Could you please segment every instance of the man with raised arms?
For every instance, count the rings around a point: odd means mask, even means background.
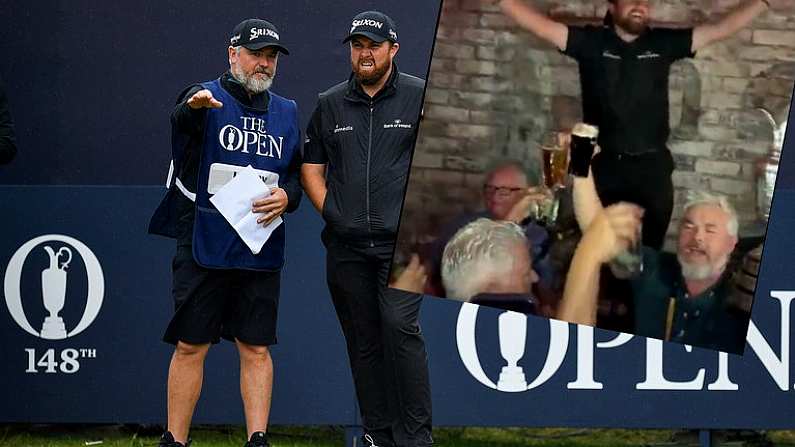
[[[625,201],[639,204],[645,211],[643,222],[643,240],[645,245],[658,249],[662,247],[673,207],[673,188],[671,176],[675,164],[666,145],[670,133],[668,87],[670,67],[676,60],[694,56],[697,51],[715,42],[728,38],[746,26],[756,17],[782,0],[743,0],[738,7],[717,21],[680,29],[649,27],[654,0],[608,0],[608,13],[604,25],[568,26],[541,13],[526,0],[496,0],[504,13],[515,20],[520,26],[553,45],[579,63],[584,121],[599,128],[599,141],[602,151],[593,161],[594,174],[599,196],[605,205]]]

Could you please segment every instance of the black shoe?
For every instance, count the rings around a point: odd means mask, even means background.
[[[243,447],[271,447],[266,434],[263,432],[259,431],[252,434],[250,440]]]
[[[191,439],[189,438],[186,444],[182,444],[182,443],[175,441],[174,437],[170,431],[166,431],[161,437],[159,441],[158,447],[190,447]]]

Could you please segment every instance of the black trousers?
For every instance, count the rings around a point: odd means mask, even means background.
[[[431,402],[426,349],[418,321],[422,295],[385,288],[393,247],[358,248],[345,244],[324,231],[324,239],[327,249],[327,279],[332,299],[345,337],[358,401],[365,431],[372,436],[379,447],[400,446],[432,446],[431,429]]]
[[[643,225],[643,244],[658,250],[663,247],[673,208],[673,196],[674,190],[671,177],[674,165],[672,157],[668,149],[634,156],[619,155],[602,152],[596,155],[593,160],[593,171],[597,192],[604,206],[606,206],[622,201],[634,203],[644,208]]]

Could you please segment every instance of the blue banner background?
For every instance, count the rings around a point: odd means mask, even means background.
[[[317,94],[348,77],[350,70],[348,47],[340,42],[348,34],[352,17],[367,9],[380,9],[395,20],[401,46],[396,60],[401,70],[425,79],[441,1],[414,0],[398,2],[355,0],[345,2],[240,0],[223,4],[211,1],[147,0],[121,4],[88,0],[31,2],[9,0],[0,9],[0,41],[0,76],[6,84],[12,115],[16,123],[20,153],[12,168],[0,168],[0,184],[163,185],[170,157],[170,126],[168,117],[181,90],[191,84],[216,78],[228,68],[227,46],[234,26],[247,17],[267,18],[275,24],[291,54],[280,58],[272,90],[297,101],[303,129],[316,103]]]

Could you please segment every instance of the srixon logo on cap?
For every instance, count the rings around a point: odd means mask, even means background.
[[[360,19],[352,21],[352,26],[351,33],[356,27],[363,26],[367,26],[374,27],[380,29],[383,27],[383,23],[373,19]]]
[[[250,41],[262,36],[269,36],[279,41],[279,34],[274,31],[270,29],[260,28],[250,28],[250,35],[249,39]]]

